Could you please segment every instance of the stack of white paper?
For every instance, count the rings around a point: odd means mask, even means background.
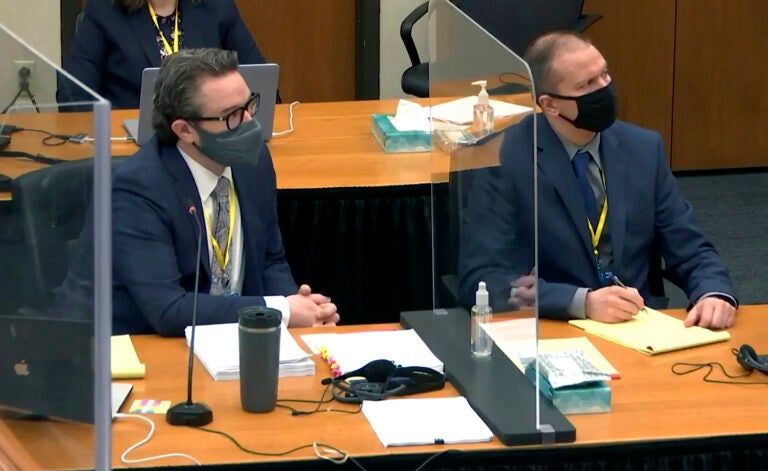
[[[371,361],[381,359],[389,360],[402,367],[413,366],[429,367],[443,373],[444,365],[432,352],[414,330],[373,331],[356,333],[334,334],[311,334],[301,335],[304,341],[314,353],[319,353],[322,347],[326,348],[329,354],[339,366],[342,374],[359,369]]]
[[[473,123],[473,108],[477,101],[477,96],[471,96],[432,106],[430,111],[432,119],[439,120],[462,125],[467,125]],[[521,114],[533,112],[531,107],[514,104],[490,98],[489,103],[494,111],[494,119]]]
[[[207,370],[215,380],[239,380],[239,335],[237,322],[227,324],[199,325],[196,328],[195,349],[195,354]],[[296,376],[310,376],[315,374],[315,364],[308,354],[301,349],[283,323],[281,325],[279,377]],[[190,342],[191,327],[186,327],[185,332],[188,346]]]
[[[454,397],[450,398],[402,399],[390,399],[382,401],[364,401],[362,410],[382,444],[388,446],[463,443],[489,441],[494,437],[491,431],[470,406],[464,397]]]

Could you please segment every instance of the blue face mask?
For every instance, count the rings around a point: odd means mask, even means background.
[[[243,122],[234,129],[216,133],[212,133],[197,126],[195,128],[200,138],[200,142],[194,144],[205,156],[218,163],[225,166],[248,165],[257,165],[260,149],[264,142],[260,123],[254,119]]]

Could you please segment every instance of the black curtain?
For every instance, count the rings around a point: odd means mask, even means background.
[[[432,309],[432,268],[430,224],[430,184],[391,187],[335,188],[304,190],[278,190],[279,220],[287,257],[297,283],[307,283],[316,291],[330,296],[337,305],[344,324],[398,322],[400,311]]]

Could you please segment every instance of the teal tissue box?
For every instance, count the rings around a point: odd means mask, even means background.
[[[432,146],[431,137],[429,132],[421,131],[398,131],[388,118],[394,115],[382,114],[372,114],[372,132],[378,142],[386,153],[421,152],[432,151]]]
[[[544,376],[539,375],[539,388],[544,395],[549,398],[562,414],[581,414],[611,412],[611,390],[607,383],[602,381],[570,386],[554,389]],[[535,367],[532,363],[525,369],[525,374],[531,381],[535,383]]]

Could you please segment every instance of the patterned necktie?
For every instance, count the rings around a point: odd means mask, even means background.
[[[228,244],[230,209],[230,185],[229,180],[223,176],[219,178],[215,188],[211,194],[213,206],[211,221],[214,237],[221,251],[224,260],[227,260],[227,255],[230,249]],[[210,293],[212,295],[226,295],[230,294],[231,269],[232,266],[231,259],[224,269],[214,252],[213,262],[211,266],[212,278]]]
[[[595,194],[589,181],[588,173],[589,175],[588,166],[592,159],[590,152],[579,152],[573,157],[572,164],[577,182],[583,201],[587,216],[591,222],[593,228],[597,231],[598,215]]]

